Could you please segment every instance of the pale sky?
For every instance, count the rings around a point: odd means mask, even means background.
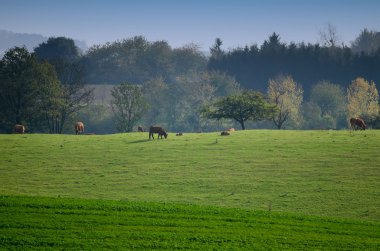
[[[260,45],[274,32],[279,34],[283,42],[306,42],[315,43],[319,42],[319,32],[330,23],[335,27],[342,42],[348,45],[355,39],[364,28],[371,30],[380,31],[380,0],[245,0],[123,0],[0,0],[0,29],[21,33],[40,34],[47,37],[56,36],[64,36],[86,42],[88,46],[110,42],[139,35],[146,37],[149,41],[166,40],[174,48],[183,46],[190,43],[198,44],[201,50],[209,50],[218,36],[223,42],[222,49],[230,49],[256,43]]]

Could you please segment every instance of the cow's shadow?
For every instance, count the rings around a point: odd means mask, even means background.
[[[133,143],[131,144],[138,143],[148,142],[151,140],[147,139],[143,139],[145,140],[137,140],[129,142],[127,143]]]

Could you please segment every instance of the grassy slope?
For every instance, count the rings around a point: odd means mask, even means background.
[[[253,131],[239,131],[228,137],[220,137],[217,133],[189,134],[177,138],[172,133],[167,140],[147,141],[148,133],[139,134],[135,133],[97,136],[53,135],[0,135],[0,195],[23,195],[140,201],[186,203],[248,209],[255,209],[299,213],[310,215],[327,216],[380,221],[380,210],[379,189],[380,181],[380,156],[378,152],[380,144],[380,131],[353,132],[349,131],[282,131],[257,130]]]
[[[188,134],[183,137],[171,137],[166,140],[147,141],[146,134],[122,134],[101,136],[45,135],[0,135],[0,195],[17,195],[107,199],[100,200],[5,196],[0,196],[0,248],[110,249],[190,249],[269,250],[287,249],[376,250],[380,246],[379,199],[379,158],[377,154],[380,132],[318,131],[245,131],[222,138],[215,133],[205,134]],[[213,206],[209,207],[184,204],[158,204],[153,202],[188,203]],[[265,209],[273,212],[244,210],[246,209]],[[347,219],[339,219],[319,216],[342,217]],[[126,200],[130,202],[108,200]]]
[[[156,249],[169,250],[173,249],[212,250],[361,250],[375,250],[379,249],[380,229],[380,223],[373,223],[315,217],[305,217],[298,215],[283,213],[273,213],[261,211],[247,211],[240,209],[233,209],[188,205],[171,205],[152,203],[107,201],[101,200],[88,200],[52,198],[0,196],[0,248],[15,249],[84,249],[88,250],[101,249],[127,250],[134,249]]]

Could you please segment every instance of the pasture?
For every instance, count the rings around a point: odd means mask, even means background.
[[[0,197],[1,220],[0,225],[0,246],[9,249],[58,249],[91,250],[98,249],[129,250],[133,249],[140,250],[169,250],[176,249],[199,250],[318,250],[324,249],[335,250],[375,250],[379,248],[380,224],[318,217],[304,217],[296,214],[280,213],[188,205],[94,200],[28,197],[8,197]]]
[[[210,213],[232,214],[241,220],[227,216],[228,227],[243,227],[231,238],[240,239],[230,249],[255,247],[264,249],[293,248],[303,247],[341,249],[352,247],[360,249],[379,248],[380,206],[380,158],[378,151],[380,144],[380,131],[291,131],[249,130],[233,132],[230,136],[222,137],[218,133],[186,134],[180,138],[169,132],[167,140],[148,140],[148,133],[136,133],[105,135],[0,135],[0,190],[2,210],[2,241],[9,244],[13,238],[12,231],[5,227],[22,221],[30,210],[35,219],[29,225],[39,230],[37,208],[51,208],[50,204],[71,204],[73,209],[54,205],[51,214],[67,210],[66,218],[61,220],[70,224],[70,214],[76,222],[76,207],[81,208],[83,214],[102,214],[105,218],[98,220],[89,218],[86,226],[90,227],[94,222],[95,235],[103,236],[102,230],[97,231],[97,226],[107,218],[120,216],[120,211],[114,210],[113,206],[130,208],[131,204],[148,208],[146,218],[132,228],[146,233],[146,238],[154,238],[144,231],[144,222],[149,219],[149,212],[154,211],[159,221],[162,212],[156,212],[160,207],[165,212],[173,209],[174,213],[162,214],[162,221],[168,220],[168,224],[192,224],[194,217],[204,217],[203,230],[207,229],[208,222],[215,231],[227,230],[223,225],[226,220],[213,224],[204,209]],[[191,231],[182,237],[183,230],[178,230],[178,236],[181,240],[192,238],[197,243],[209,243],[208,239],[225,239],[211,230],[200,236],[195,226],[186,230]],[[261,234],[249,228],[259,215],[264,215],[263,223],[273,222],[274,228]],[[174,238],[175,243],[160,244],[157,248],[174,249],[176,242],[179,248],[201,248],[203,245],[191,247]],[[104,225],[104,231],[112,229],[115,236],[126,232],[118,232],[121,223],[112,226],[112,222]],[[88,203],[92,205],[102,205],[107,208],[106,212],[93,209],[85,210]],[[287,244],[278,241],[285,235],[284,231],[290,234],[286,238],[296,238]],[[314,237],[304,242],[300,236],[309,231]],[[242,238],[242,232],[253,233],[250,238]],[[330,233],[331,239],[323,239],[323,232],[325,228],[325,234]],[[195,215],[187,215],[182,210],[193,210]],[[322,238],[319,244],[312,244],[314,239]],[[188,220],[176,221],[181,214]],[[13,217],[7,216],[10,212],[18,212]],[[329,227],[329,222],[334,222],[333,231]],[[280,223],[285,219],[294,223]],[[346,234],[347,240],[339,241]],[[105,231],[103,241],[109,235]],[[145,218],[143,210],[139,217]],[[306,220],[297,223],[297,218]],[[228,230],[229,234],[233,235],[234,230]],[[257,242],[260,235],[263,240]],[[276,230],[277,224],[282,226]]]

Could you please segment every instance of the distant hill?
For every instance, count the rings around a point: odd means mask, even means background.
[[[7,49],[17,46],[26,46],[26,48],[30,51],[31,51],[41,43],[47,41],[48,37],[43,36],[39,34],[16,33],[6,30],[0,30],[0,56],[2,56]],[[88,47],[84,41],[74,40],[76,45],[83,51],[86,51]]]

